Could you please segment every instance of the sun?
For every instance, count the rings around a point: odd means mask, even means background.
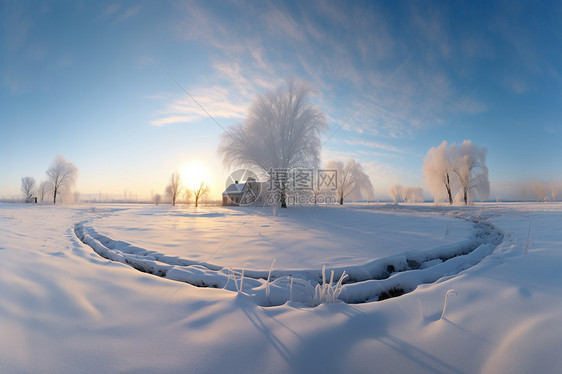
[[[204,163],[197,161],[192,161],[185,164],[180,170],[180,174],[184,187],[191,189],[197,188],[202,181],[209,185],[210,181],[210,177],[209,172]]]

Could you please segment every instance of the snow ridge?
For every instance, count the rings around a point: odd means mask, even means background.
[[[117,241],[96,232],[93,228],[85,226],[86,221],[74,224],[74,233],[80,241],[89,246],[100,256],[112,261],[123,263],[137,270],[175,281],[183,282],[199,287],[221,288],[235,292],[240,291],[252,297],[258,305],[267,306],[282,305],[289,301],[298,302],[311,306],[320,304],[316,291],[323,283],[323,270],[251,270],[229,269],[213,264],[189,260],[144,249],[122,241]],[[336,280],[347,274],[339,288],[338,299],[347,303],[358,303],[378,301],[397,296],[415,290],[418,285],[435,282],[444,277],[453,276],[477,264],[485,257],[492,253],[503,240],[503,234],[484,220],[473,219],[476,235],[471,239],[422,251],[413,251],[374,260],[365,264],[331,269]],[[244,278],[243,289],[239,290],[236,281],[237,277]]]

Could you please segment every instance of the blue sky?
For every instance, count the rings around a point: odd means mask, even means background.
[[[426,151],[444,141],[459,143],[466,139],[486,148],[493,196],[507,196],[520,181],[562,181],[562,26],[562,7],[559,2],[506,2],[362,1],[344,2],[188,1],[0,1],[1,6],[0,175],[0,197],[18,196],[21,176],[32,176],[39,182],[56,154],[62,154],[81,170],[77,188],[81,193],[123,196],[125,189],[142,199],[163,191],[171,173],[192,161],[204,162],[216,192],[220,193],[228,174],[215,155],[222,129],[242,121],[255,95],[280,85],[289,76],[311,81],[319,93],[312,99],[326,113],[331,130],[324,135],[323,160],[355,158],[365,167],[379,197],[385,199],[389,184],[424,185],[422,166]],[[182,90],[155,61],[156,60],[219,121],[217,126]]]

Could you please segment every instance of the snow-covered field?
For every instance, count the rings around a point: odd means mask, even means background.
[[[94,372],[400,372],[557,372],[562,363],[562,203],[479,204],[468,207],[422,205],[352,205],[340,207],[292,207],[274,212],[269,208],[238,208],[126,205],[37,206],[0,203],[0,372],[35,373]],[[325,265],[327,280],[335,269],[334,284],[346,270],[338,304],[319,304],[315,293]],[[452,288],[459,293],[449,295],[445,318],[440,321],[446,292]]]

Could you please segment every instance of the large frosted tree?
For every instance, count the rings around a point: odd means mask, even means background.
[[[304,81],[298,80],[288,80],[285,84],[275,90],[258,96],[253,103],[244,122],[229,128],[222,136],[218,152],[226,166],[236,166],[248,168],[264,174],[269,173],[274,182],[275,186],[279,188],[281,206],[286,208],[286,187],[287,177],[292,170],[299,168],[313,169],[318,167],[320,159],[321,141],[320,137],[322,132],[328,128],[325,116],[309,99],[313,91],[312,87]]]
[[[457,146],[453,143],[451,151],[453,155],[452,168],[458,179],[461,189],[460,193],[463,203],[468,204],[470,197],[469,193],[480,200],[484,200],[488,198],[490,193],[490,186],[488,176],[488,169],[485,164],[487,151],[486,147],[480,147],[472,144],[470,140],[466,140]]]
[[[57,198],[63,191],[69,194],[71,192],[71,188],[75,185],[78,175],[78,169],[73,163],[66,160],[61,154],[56,157],[47,171],[48,180],[50,185],[50,189],[53,194],[53,203],[56,204]]]
[[[450,150],[447,146],[447,142],[443,141],[437,148],[433,147],[429,150],[424,160],[423,169],[423,173],[425,177],[426,184],[430,191],[436,202],[444,199],[445,195],[450,205],[453,205],[453,193],[452,195],[454,173],[451,166],[450,155]]]
[[[476,198],[482,200],[489,198],[490,188],[488,176],[488,169],[486,166],[486,158],[487,148],[473,145],[470,140],[465,140],[459,145],[453,144],[448,148],[446,140],[437,148],[431,148],[428,153],[424,161],[423,171],[427,184],[436,202],[444,199],[445,192],[450,204],[453,204],[453,199],[454,191],[458,191],[456,198],[466,204],[470,201]]]

